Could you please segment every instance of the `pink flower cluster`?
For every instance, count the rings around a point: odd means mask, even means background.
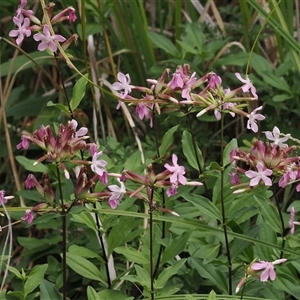
[[[300,179],[300,170],[299,157],[295,154],[293,157],[293,151],[296,150],[296,146],[287,147],[289,146],[284,143],[290,138],[290,134],[280,137],[280,130],[275,126],[272,133],[269,131],[265,133],[266,137],[273,143],[256,140],[252,143],[252,147],[247,151],[240,149],[233,149],[230,154],[231,161],[234,165],[231,174],[231,183],[234,184],[234,188],[247,187],[235,191],[234,193],[242,192],[258,185],[261,183],[267,186],[271,186],[277,182],[279,187],[285,188],[287,184],[292,183]],[[244,183],[240,184],[239,174],[243,174],[250,179],[250,183]],[[248,169],[235,166],[237,162],[242,162]],[[295,189],[300,192],[300,184],[298,184]]]
[[[258,100],[256,89],[250,80],[248,76],[244,80],[239,73],[235,73],[236,77],[243,84],[234,90],[227,89],[223,89],[221,85],[222,81],[221,77],[212,72],[208,73],[201,78],[197,78],[195,72],[190,75],[190,68],[188,64],[178,66],[170,81],[166,82],[170,70],[166,69],[158,80],[152,79],[146,80],[151,84],[151,88],[132,85],[130,75],[118,72],[117,76],[118,82],[112,83],[112,88],[118,95],[120,101],[128,102],[136,106],[136,112],[141,120],[146,119],[150,119],[150,127],[154,126],[152,120],[155,109],[159,115],[163,111],[171,111],[177,110],[184,106],[191,106],[189,110],[199,111],[195,117],[199,117],[208,111],[213,110],[217,120],[221,120],[221,113],[228,113],[233,117],[237,114],[241,115],[247,118],[247,128],[254,132],[258,131],[257,121],[266,119],[262,114],[258,113],[262,108],[262,106],[258,107],[249,114],[243,111],[244,105],[241,105],[241,100],[248,101]],[[138,91],[144,93],[143,98],[136,98],[132,96],[133,91]],[[241,93],[250,93],[251,96],[247,95],[242,98],[237,96]],[[205,87],[199,90],[200,86],[206,83]]]
[[[48,48],[51,52],[57,52],[57,42],[65,42],[65,48],[69,45],[72,40],[76,39],[76,35],[72,36],[66,43],[66,38],[60,35],[56,34],[52,34],[48,24],[44,24],[34,15],[32,10],[26,10],[25,7],[27,4],[27,0],[22,0],[16,12],[16,16],[13,17],[13,22],[17,28],[10,31],[9,34],[10,37],[15,37],[17,45],[21,44],[25,37],[31,36],[32,32],[39,32],[33,35],[33,40],[40,42],[38,46],[38,51],[43,51]],[[72,6],[65,9],[56,15],[51,19],[54,5],[54,3],[50,3],[47,8],[47,11],[51,20],[51,25],[66,20],[73,22],[76,20],[75,10]],[[30,22],[36,23],[36,25],[30,26]]]

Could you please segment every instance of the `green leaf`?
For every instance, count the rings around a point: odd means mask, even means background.
[[[60,103],[53,103],[52,101],[48,101],[47,106],[50,107],[54,107],[69,114],[70,112],[67,106],[64,105]]]
[[[227,288],[227,281],[222,272],[217,268],[210,264],[203,265],[203,263],[201,259],[200,259],[189,257],[188,262],[192,268],[196,268],[196,269],[200,276],[201,276],[208,279],[211,283],[217,286],[220,290],[226,294],[228,293]]]
[[[182,135],[182,146],[183,152],[187,160],[191,167],[192,167],[200,172],[202,170],[199,170],[199,166],[200,164],[200,168],[203,169],[204,163],[202,153],[197,144],[195,142],[195,146],[194,146],[191,134],[187,131],[184,131]],[[195,154],[194,148],[196,149],[196,153]],[[199,162],[199,165],[196,163]]]
[[[22,279],[22,276],[20,272],[15,268],[11,266],[8,266],[8,270],[14,274],[14,275],[20,279]]]
[[[216,293],[212,290],[209,294],[207,300],[217,300]]]
[[[223,171],[223,169],[218,163],[213,161],[213,162],[210,163],[209,166],[206,167],[207,170],[212,170]]]
[[[115,248],[114,251],[125,256],[127,260],[133,262],[141,264],[149,264],[150,262],[148,257],[143,253],[137,251],[136,249],[122,246]]]
[[[297,280],[292,276],[289,274],[287,273],[291,271],[286,268],[286,272],[284,274],[282,271],[278,272],[276,278],[274,282],[274,287],[279,290],[283,290],[284,291],[290,295],[293,295],[296,299],[300,299],[300,289],[298,280]]]
[[[254,195],[254,199],[256,200],[258,204],[258,208],[264,221],[270,225],[276,232],[281,233],[283,229],[282,229],[280,224],[279,213],[277,209],[269,200],[259,195]]]
[[[140,151],[135,151],[134,153],[127,158],[125,163],[124,165],[124,169],[129,169],[133,171],[134,172],[143,172],[141,171],[145,168],[144,167],[141,163],[141,155]]]
[[[223,164],[224,168],[226,166],[230,163],[230,152],[232,149],[236,149],[238,146],[237,141],[234,137],[226,146],[223,152]]]
[[[137,265],[134,265],[135,270],[136,270],[138,280],[139,278],[139,283],[144,287],[146,287],[149,291],[150,289],[150,281],[151,281],[149,273],[143,268]]]
[[[285,91],[289,93],[291,92],[291,89],[287,82],[281,77],[282,78],[277,77],[277,76],[270,72],[264,72],[260,74],[263,78],[264,82],[278,89]]]
[[[198,55],[199,54],[203,51],[203,47],[205,40],[205,36],[202,31],[198,24],[199,23],[188,23],[186,27],[186,32],[191,42],[194,44],[198,51]]]
[[[88,227],[95,231],[97,231],[96,224],[92,216],[91,217],[91,213],[87,211],[84,211],[79,214],[72,214],[72,220],[79,223],[84,224]]]
[[[161,266],[165,263],[173,258],[184,250],[186,246],[186,244],[192,232],[193,231],[186,231],[180,236],[172,240],[172,242],[168,245],[163,253],[162,259],[160,263]]]
[[[150,281],[151,281],[149,273],[143,268],[137,265],[134,265],[137,275],[126,275],[121,278],[124,280],[126,280],[131,282],[138,283],[142,286],[147,290],[150,291]]]
[[[21,70],[25,70],[31,68],[36,65],[31,61],[29,61],[29,58],[25,55],[17,55],[19,56],[13,58],[1,64],[1,70],[0,75],[1,77],[5,76],[9,73],[13,74],[21,68]],[[27,54],[32,58],[32,60],[36,62],[40,65],[53,65],[55,64],[53,59],[48,59],[51,57],[43,52],[39,51],[35,51]]]
[[[149,31],[148,34],[149,37],[154,45],[158,48],[163,50],[167,53],[171,54],[174,57],[178,57],[179,55],[178,51],[176,47],[171,41],[170,39],[160,34],[153,32]]]
[[[288,243],[291,248],[296,248],[300,249],[300,238],[299,238],[295,236],[288,235],[286,238],[286,239]]]
[[[75,245],[71,245],[68,250],[69,253],[76,254],[80,253],[80,256],[86,258],[96,258],[104,262],[104,260],[96,253],[85,247],[76,245],[74,244]]]
[[[27,158],[23,156],[16,156],[16,159],[27,171],[36,172],[48,173],[49,171],[49,169],[44,165],[40,163],[34,166],[33,163],[34,165],[35,160],[32,160]]]
[[[48,267],[48,264],[43,264],[45,265],[42,265],[33,269],[29,274],[24,285],[24,292],[26,296],[32,292],[36,287],[38,287],[41,281],[44,277],[46,271]]]
[[[271,99],[275,102],[283,102],[287,100],[292,99],[294,96],[290,94],[278,94],[280,95],[276,95]]]
[[[160,289],[164,288],[167,283],[167,282],[173,275],[177,274],[177,273],[181,267],[185,264],[186,260],[187,259],[182,259],[180,260],[175,262],[175,263],[168,267],[163,270],[159,275],[156,281],[155,280],[154,288],[156,289]]]
[[[22,292],[18,291],[12,292],[14,291],[8,291],[7,295],[19,298],[22,300],[25,299],[25,296]]]
[[[129,296],[119,291],[114,290],[110,290],[106,289],[101,291],[98,293],[98,298],[94,299],[97,300],[132,300],[135,298],[133,297],[127,297]]]
[[[106,287],[108,285],[107,284],[101,273],[97,267],[92,263],[79,255],[74,254],[70,253],[67,253],[67,263],[70,268],[83,277],[102,282]]]
[[[73,89],[73,93],[72,97],[70,101],[70,106],[73,112],[75,108],[77,108],[83,98],[85,94],[87,81],[85,77],[89,77],[88,76],[88,74],[85,74],[83,78],[82,76],[76,83]]]
[[[161,146],[159,148],[159,153],[160,157],[164,157],[166,153],[168,148],[172,145],[174,139],[173,136],[177,129],[178,129],[179,125],[177,125],[171,128],[165,133],[163,137]]]
[[[270,72],[272,72],[272,69],[269,62],[263,57],[255,53],[252,53],[251,62],[251,64],[253,68],[256,72],[258,74],[260,74],[265,71]]]
[[[87,290],[87,294],[88,300],[99,300],[99,296],[96,291],[95,291],[93,287],[89,286],[88,286]]]
[[[190,194],[185,194],[181,196],[189,202],[190,202],[199,210],[199,214],[214,218],[214,219],[221,220],[222,218],[221,213],[215,205],[210,201],[206,198],[200,195]]]
[[[51,299],[56,300],[60,300],[62,299],[62,295],[59,293],[54,284],[44,279],[42,279],[40,283],[40,294],[39,299],[42,300],[47,300]]]

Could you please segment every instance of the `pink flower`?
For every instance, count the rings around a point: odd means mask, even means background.
[[[21,0],[21,2],[16,12],[17,13],[16,16],[18,18],[25,13],[31,15],[33,15],[33,11],[31,10],[24,10],[25,5],[26,7],[27,1],[28,0]]]
[[[189,79],[185,84],[182,90],[181,96],[186,99],[191,100],[190,94],[191,88],[192,90],[192,86],[197,80],[196,76],[195,78],[196,72],[194,72]]]
[[[17,45],[20,45],[23,40],[26,37],[24,36],[29,37],[31,34],[31,30],[29,29],[28,28],[30,24],[30,22],[29,18],[26,18],[24,19],[23,15],[20,15],[19,18],[15,17],[13,19],[14,25],[15,23],[18,27],[18,29],[11,30],[9,33],[9,36],[12,37],[17,37],[16,41]]]
[[[89,150],[92,157],[97,151],[98,149],[98,147],[95,143],[91,143],[90,145],[89,143]]]
[[[166,193],[168,197],[172,196],[177,194],[178,185],[173,183],[172,182],[172,186],[167,189]]]
[[[252,130],[252,131],[256,133],[258,131],[258,127],[256,123],[256,120],[264,120],[265,118],[266,117],[261,114],[256,114],[257,111],[262,109],[262,105],[251,112],[248,116],[249,119],[247,123],[247,128]]]
[[[150,120],[150,127],[154,127],[153,126],[152,112],[149,109],[149,108],[146,104],[142,103],[138,103],[138,105],[136,107],[136,112],[138,115],[138,116],[142,121],[145,118]]]
[[[112,84],[112,88],[117,91],[121,90],[125,90],[124,91],[121,97],[123,98],[127,96],[130,92],[131,94],[131,90],[130,81],[131,83],[130,75],[128,74],[124,75],[123,73],[119,72],[117,75],[119,82],[116,82]]]
[[[172,173],[172,174],[170,177],[170,182],[177,185],[179,181],[183,186],[184,185],[187,183],[187,180],[185,176],[184,177],[185,172],[185,168],[184,167],[177,164],[178,159],[177,155],[173,154],[172,157],[173,166],[166,164],[164,166],[168,171]]]
[[[99,161],[98,157],[102,155],[103,152],[101,151],[94,153],[94,154],[92,158],[91,168],[93,172],[99,175],[99,176],[103,176],[103,173],[106,172],[105,166],[106,168],[107,162],[105,161],[100,159]]]
[[[21,141],[16,147],[18,150],[22,148],[26,150],[27,149],[29,148],[29,141],[25,135],[22,135],[21,140]]]
[[[251,187],[258,185],[261,180],[263,181],[266,186],[272,186],[272,182],[270,178],[266,176],[271,176],[273,172],[269,169],[265,168],[264,167],[260,162],[258,163],[257,163],[256,167],[258,171],[258,172],[251,170],[245,172],[245,175],[249,178],[251,178],[250,185]]]
[[[85,136],[87,134],[88,130],[86,127],[82,127],[77,131],[76,131],[75,136],[76,138],[79,137]],[[77,129],[78,123],[76,120],[72,119],[71,122],[71,123],[73,126],[73,127],[75,131]]]
[[[31,174],[29,174],[26,179],[25,182],[25,188],[27,189],[31,189],[35,187],[35,180],[36,180],[34,176]]]
[[[234,171],[235,172],[233,172],[229,174],[230,178],[230,184],[234,185],[239,184],[240,184],[240,179],[238,173]]]
[[[26,221],[29,223],[27,224],[31,224],[34,218],[34,214],[33,214],[31,209],[27,209],[25,212],[25,214],[21,219],[21,220]]]
[[[243,83],[245,84],[242,87],[243,92],[248,92],[250,91],[255,99],[258,99],[258,97],[256,93],[256,89],[250,80],[247,74],[246,79],[243,79],[240,74],[241,73],[235,73],[236,77]]]
[[[116,209],[120,202],[126,192],[125,184],[118,179],[119,183],[120,183],[120,187],[117,185],[112,185],[108,186],[108,189],[112,192],[110,197],[109,198],[108,203],[112,209]]]
[[[14,196],[5,196],[5,192],[4,190],[0,190],[0,205],[2,205],[8,202],[6,201],[14,198]]]
[[[36,33],[33,37],[35,41],[41,41],[41,42],[38,46],[38,50],[41,51],[43,51],[47,49],[48,47],[52,52],[56,52],[57,50],[57,44],[54,42],[63,42],[66,40],[63,36],[59,35],[53,35],[52,37],[49,28],[50,27],[46,24],[43,29],[43,34],[41,33]]]
[[[209,81],[208,86],[212,89],[216,89],[216,85],[221,86],[222,82],[222,81],[221,77],[216,74],[212,74],[209,79]]]
[[[77,18],[75,11],[76,12],[74,8],[72,7],[70,7],[69,10],[69,18],[70,22],[75,22]]]
[[[274,269],[274,265],[283,263],[284,262],[288,260],[286,259],[279,259],[273,262],[260,261],[251,265],[251,269],[254,270],[265,270],[261,273],[260,277],[260,281],[262,282],[266,282],[269,277],[272,281],[275,280],[276,276],[275,270]]]
[[[283,143],[288,140],[290,136],[290,134],[288,134],[284,137],[280,138],[280,131],[278,127],[274,126],[273,131],[273,132],[268,131],[266,132],[265,133],[267,139],[271,141],[273,141],[272,146],[274,145],[278,145],[279,147],[284,148],[288,147],[288,145]]]

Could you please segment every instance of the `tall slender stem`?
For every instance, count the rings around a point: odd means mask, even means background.
[[[110,275],[108,263],[108,258],[104,242],[103,237],[101,233],[101,225],[100,221],[99,216],[96,212],[95,214],[95,218],[96,222],[97,230],[98,237],[101,244],[102,249],[103,253],[103,258],[105,262],[105,269],[106,271],[108,288],[111,289],[112,285]],[[93,207],[96,209],[96,205],[94,203]]]
[[[66,233],[66,211],[64,205],[63,195],[60,174],[58,166],[56,166],[57,171],[57,175],[59,190],[61,206],[61,210],[62,228],[62,260],[63,280],[63,300],[67,300],[67,285],[66,287],[67,281],[67,273],[66,254],[66,246],[67,242]]]
[[[150,267],[150,288],[151,300],[154,300],[154,275],[153,256],[153,189],[151,189],[151,197],[149,200],[149,240],[150,238],[149,243]]]
[[[225,245],[228,263],[228,290],[230,295],[232,295],[232,266],[230,250],[228,238],[227,228],[226,221],[225,205],[224,200],[225,202],[224,195],[224,169],[221,170],[221,187],[220,191],[222,216],[222,224],[224,235],[225,241]],[[223,153],[224,147],[223,149],[224,139],[224,116],[222,112],[221,114],[221,164],[222,168],[224,168]]]
[[[280,205],[279,204],[279,203],[276,193],[273,194],[276,196],[274,196],[277,208],[278,211],[281,224],[281,229],[282,227],[281,231],[282,243],[281,247],[282,249],[280,253],[280,258],[283,258],[284,253],[283,250],[285,246],[285,242],[284,231],[285,229],[283,217]]]
[[[153,275],[154,279],[156,277],[159,267],[160,261],[164,248],[165,248],[164,245],[161,244],[160,247],[156,264]],[[161,236],[163,240],[164,239],[166,234],[166,222],[164,221],[162,221],[162,232]],[[162,207],[165,208],[165,197],[164,190],[162,190],[162,199],[163,199],[162,203]],[[164,212],[163,213],[164,215]]]
[[[155,278],[158,272],[160,261],[164,248],[163,244],[161,244],[160,247],[158,255],[157,260],[153,274],[153,278]],[[153,114],[153,122],[155,130],[155,136],[156,148],[157,156],[159,159],[160,155],[158,141],[158,137],[157,122],[155,122],[155,114]],[[162,221],[162,232],[161,236],[163,240],[165,237],[166,224],[165,221]],[[163,188],[161,192],[162,196],[162,207],[165,208],[166,206],[166,202],[164,190]],[[163,214],[164,216],[164,211]]]

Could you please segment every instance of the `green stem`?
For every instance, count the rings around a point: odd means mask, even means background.
[[[160,247],[156,264],[153,276],[155,278],[158,272],[160,261],[164,248],[165,248],[164,245],[161,244]],[[164,239],[166,234],[166,222],[164,221],[162,221],[162,239]],[[165,198],[164,189],[162,189],[162,206],[164,209],[166,205],[165,201]],[[165,214],[163,211],[163,215]]]
[[[63,79],[60,67],[59,60],[56,55],[55,57],[56,63],[59,76],[60,80],[61,80],[61,84],[63,88],[63,93],[64,91],[65,98],[67,102],[68,107],[71,119],[74,119],[73,113],[72,109],[70,105],[70,102],[66,89]]]
[[[278,212],[281,224],[282,229],[281,232],[282,242],[282,246],[281,244],[282,249],[280,253],[280,258],[283,258],[284,253],[283,250],[285,246],[285,238],[284,233],[285,229],[283,217],[279,202],[276,194],[274,193],[275,196],[274,196]]]
[[[157,122],[155,122],[155,114],[153,114],[153,122],[155,131],[155,135],[156,149],[157,157],[160,158],[160,155],[158,141],[158,137]],[[161,243],[160,247],[156,264],[153,274],[153,278],[155,278],[158,272],[160,261],[164,248],[164,247]],[[166,222],[164,221],[162,221],[162,234],[161,236],[163,240],[165,238]],[[161,193],[162,195],[162,207],[165,208],[166,206],[165,192],[163,188]],[[163,214],[164,216],[164,211]]]
[[[105,262],[105,269],[106,271],[108,288],[111,289],[112,285],[109,271],[108,262],[108,258],[105,247],[102,234],[101,233],[101,223],[99,217],[99,216],[96,212],[95,214],[95,218],[96,222],[97,230],[98,237],[101,244],[101,246],[103,253],[103,258]],[[93,206],[95,210],[96,208],[96,204],[94,202]]]
[[[153,252],[153,188],[151,191],[151,197],[149,203],[150,208],[149,209],[149,241],[150,263],[150,288],[151,300],[154,300],[154,279]]]
[[[224,192],[224,169],[223,154],[224,148],[223,150],[224,138],[224,115],[225,114],[221,113],[221,164],[222,168],[221,175],[221,187],[220,191],[222,216],[222,224],[224,235],[225,241],[225,245],[228,263],[228,285],[229,295],[232,295],[232,266],[230,250],[228,237],[226,221],[225,205]]]
[[[61,207],[62,231],[62,260],[63,280],[63,300],[67,300],[67,285],[66,287],[67,281],[67,273],[66,254],[66,246],[67,242],[66,233],[66,211],[64,205],[63,195],[60,174],[58,166],[56,166],[57,172],[58,183],[60,198],[61,203]]]

